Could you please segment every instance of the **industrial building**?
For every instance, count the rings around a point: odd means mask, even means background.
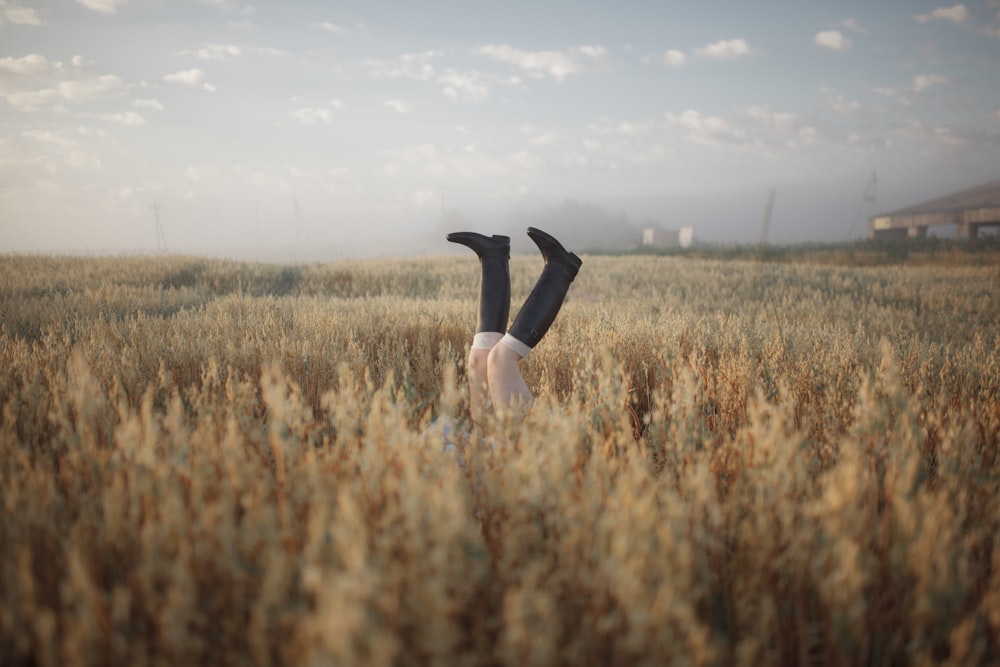
[[[939,226],[954,226],[958,238],[971,240],[977,238],[980,229],[986,227],[1000,227],[1000,179],[899,210],[874,216],[869,221],[868,239],[905,237],[916,238],[926,236],[929,228]]]

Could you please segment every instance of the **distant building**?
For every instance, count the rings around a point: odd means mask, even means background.
[[[1000,179],[906,208],[872,217],[869,222],[868,238],[917,237],[926,237],[929,228],[937,226],[954,226],[959,239],[976,239],[981,228],[1000,226]]]
[[[663,248],[676,247],[687,248],[691,246],[693,242],[693,226],[684,226],[677,230],[665,230],[653,227],[644,228],[642,236],[642,246],[652,248]]]

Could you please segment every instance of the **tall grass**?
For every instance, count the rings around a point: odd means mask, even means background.
[[[499,414],[487,440],[442,436],[442,423],[467,419],[464,361],[474,324],[479,268],[472,259],[373,260],[322,265],[270,266],[173,257],[85,259],[6,256],[0,260],[0,659],[3,665],[108,664],[658,664],[976,665],[996,663],[1000,629],[1000,298],[997,267],[964,266],[856,268],[654,257],[588,257],[556,324],[523,367],[537,404],[520,425]],[[538,259],[516,257],[511,264],[515,310],[538,276]]]

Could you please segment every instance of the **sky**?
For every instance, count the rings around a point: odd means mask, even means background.
[[[854,1],[493,1],[359,2],[204,0],[0,0],[0,253],[137,253],[162,251],[229,256],[290,252],[336,255],[433,253],[447,224],[500,233],[570,202],[598,208],[638,226],[692,227],[699,242],[757,243],[768,198],[774,192],[769,243],[838,242],[864,235],[868,217],[1000,178],[1000,0],[977,0],[956,4],[912,0]]]

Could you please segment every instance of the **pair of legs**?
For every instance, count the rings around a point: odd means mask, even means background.
[[[494,406],[527,407],[533,401],[533,397],[520,371],[519,361],[527,356],[551,326],[582,263],[578,256],[568,251],[552,236],[530,226],[527,233],[539,248],[545,262],[542,273],[511,326],[507,329],[510,308],[509,237],[497,235],[491,237],[471,232],[458,232],[447,235],[449,241],[465,245],[477,253],[481,264],[481,282],[477,325],[468,360],[468,376],[470,384],[470,412],[474,424],[482,425]]]

